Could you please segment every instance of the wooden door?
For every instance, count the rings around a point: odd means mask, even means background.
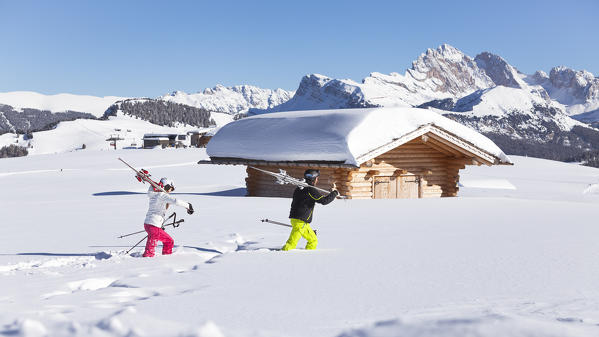
[[[392,177],[384,176],[375,176],[373,181],[374,187],[373,189],[374,193],[374,198],[376,199],[380,199],[395,198],[395,195],[391,196],[390,191],[390,184],[391,186],[390,179]]]
[[[401,175],[397,181],[397,198],[420,198],[420,177],[413,175]]]

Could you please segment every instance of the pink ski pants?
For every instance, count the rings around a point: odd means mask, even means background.
[[[144,228],[148,234],[148,238],[146,244],[145,251],[142,257],[153,257],[156,245],[156,241],[161,241],[163,244],[162,255],[167,255],[172,253],[172,249],[174,244],[174,240],[162,229],[158,227],[148,224],[144,224]]]

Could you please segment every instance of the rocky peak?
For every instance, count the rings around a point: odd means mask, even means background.
[[[270,109],[251,109],[249,114],[258,114],[267,112],[288,111],[304,110],[327,109],[352,108],[372,107],[374,105],[366,101],[364,92],[361,84],[347,79],[332,79],[326,76],[318,74],[311,74],[303,77],[295,94],[290,100],[280,105]]]
[[[559,66],[551,69],[547,82],[542,84],[553,98],[564,104],[582,104],[586,107],[581,111],[587,111],[599,108],[599,78],[597,78],[591,73],[587,71],[577,71],[567,67]]]
[[[570,68],[562,66],[551,68],[549,78],[553,86],[557,88],[572,88],[580,90],[585,87],[591,82],[595,80],[594,76],[590,73],[586,71],[576,71]]]
[[[218,84],[212,88],[206,88],[202,93],[206,95],[213,95],[219,92],[222,92],[227,90],[228,89],[224,86],[220,84]]]
[[[291,98],[295,93],[280,89],[273,90],[269,89],[265,89],[250,85],[243,85],[228,87],[219,84],[211,88],[207,88],[200,92],[193,94],[187,94],[181,91],[176,91],[168,95],[165,95],[159,98],[166,101],[171,101],[196,107],[205,109],[211,111],[222,112],[232,114],[247,112],[251,108],[257,108],[261,109],[273,107],[282,104]]]
[[[177,90],[172,92],[171,91],[170,96],[174,97],[182,95],[186,95],[186,93],[182,91]]]
[[[490,79],[497,85],[499,85],[514,88],[522,88],[523,84],[518,75],[518,71],[501,57],[497,55],[488,52],[484,52],[475,56],[475,61],[479,68],[483,70]]]
[[[300,82],[298,89],[296,91],[296,95],[300,96],[304,96],[315,88],[319,89],[323,87],[333,79],[326,76],[318,74],[311,74],[303,77]]]
[[[541,84],[549,80],[549,76],[544,71],[538,70],[540,71],[537,71],[529,78],[532,79],[532,84]]]
[[[440,92],[444,92],[454,95],[459,95],[494,86],[493,81],[479,68],[474,60],[457,49],[447,44],[443,44],[436,49],[429,49],[424,53],[419,56],[417,60],[412,63],[412,68],[408,70],[408,74],[418,81],[422,81],[431,80],[434,87],[433,91]]]

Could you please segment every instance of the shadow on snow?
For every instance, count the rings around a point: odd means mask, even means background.
[[[213,196],[236,197],[246,196],[247,192],[246,188],[234,188],[234,189],[212,192],[185,193],[170,193],[176,195],[192,195]],[[100,192],[91,194],[94,196],[110,196],[133,195],[145,195],[146,192],[119,191],[109,191],[107,192]]]
[[[90,256],[95,257],[96,260],[102,260],[111,258],[113,256],[110,254],[105,252],[89,253],[58,253],[36,252],[32,252],[28,253],[4,254],[0,254],[1,255],[32,256],[38,256],[61,257],[81,257]]]

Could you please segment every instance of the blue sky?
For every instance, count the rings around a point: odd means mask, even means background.
[[[549,71],[553,66],[564,65],[577,69],[585,69],[599,76],[599,28],[596,24],[599,2],[594,0],[548,1],[418,1],[223,1],[56,1],[0,0],[0,92],[26,90],[50,94],[65,92],[79,94],[153,97],[176,90],[196,92],[220,83],[224,85],[250,84],[268,88],[296,89],[302,76],[313,73],[359,81],[371,72],[404,72],[424,50],[448,43],[473,57],[482,50],[497,53],[526,74],[539,70]]]

